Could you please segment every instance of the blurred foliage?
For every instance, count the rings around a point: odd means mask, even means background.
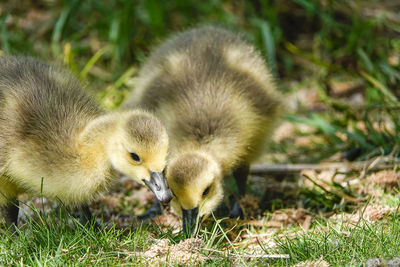
[[[78,75],[89,82],[92,88],[96,88],[104,106],[108,108],[116,108],[123,100],[127,91],[135,83],[132,79],[137,72],[137,68],[152,48],[170,34],[201,24],[217,23],[241,32],[260,49],[277,77],[282,81],[294,81],[301,84],[305,79],[316,79],[319,97],[326,107],[318,112],[305,111],[288,116],[290,121],[311,125],[326,138],[326,148],[360,151],[355,158],[366,158],[379,154],[386,154],[398,149],[399,142],[399,119],[398,115],[400,91],[400,3],[394,0],[335,1],[331,0],[236,0],[185,1],[137,0],[89,0],[85,1],[73,0],[56,1],[52,0],[22,0],[18,1],[4,1],[0,3],[0,45],[3,52],[28,54],[49,60],[64,62]],[[354,105],[334,96],[330,81],[334,78],[343,76],[351,80],[361,80],[362,105]],[[292,92],[292,87],[282,83],[281,91]]]

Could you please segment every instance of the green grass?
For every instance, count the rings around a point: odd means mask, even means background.
[[[52,212],[41,216],[38,211],[22,226],[18,236],[12,236],[7,232],[3,232],[0,236],[0,265],[56,266],[73,264],[77,266],[98,265],[127,265],[141,266],[146,264],[149,259],[139,255],[158,239],[167,238],[173,245],[184,238],[181,234],[175,235],[168,231],[162,233],[153,225],[139,225],[123,230],[114,228],[98,230],[91,226],[84,226],[60,209],[58,213]],[[382,221],[371,223],[363,219],[356,223],[335,222],[320,218],[311,230],[305,230],[299,227],[292,227],[272,236],[277,245],[270,249],[262,242],[258,244],[264,253],[257,255],[288,254],[290,259],[266,259],[261,257],[249,259],[242,255],[250,255],[244,246],[231,247],[239,240],[229,241],[226,230],[222,227],[221,220],[217,220],[210,228],[200,231],[205,244],[204,249],[200,253],[209,257],[203,264],[217,266],[221,264],[225,266],[240,262],[248,266],[263,266],[267,265],[284,266],[295,264],[302,261],[324,259],[332,266],[355,265],[361,265],[369,259],[376,258],[391,259],[400,256],[400,217],[398,213],[393,213]],[[226,249],[230,249],[230,255],[222,254]],[[173,261],[164,265],[174,264]]]
[[[290,260],[280,262],[283,264],[293,264],[307,260],[317,260],[323,257],[323,259],[333,266],[355,265],[359,266],[365,263],[368,259],[375,258],[392,259],[400,256],[400,248],[398,245],[400,241],[400,221],[398,217],[387,222],[382,222],[374,224],[362,224],[353,226],[333,225],[320,226],[312,231],[298,231],[295,238],[286,238],[278,240],[279,252],[290,254]]]
[[[140,254],[148,249],[150,245],[163,238],[169,239],[171,244],[175,244],[184,239],[183,233],[174,234],[170,231],[162,231],[155,225],[151,223],[141,224],[136,224],[129,228],[123,229],[116,229],[116,224],[109,228],[98,229],[92,225],[82,225],[63,208],[44,214],[35,208],[30,207],[33,213],[23,225],[21,225],[17,235],[8,232],[0,229],[0,265],[8,266],[12,265],[45,266],[75,265],[79,266],[106,265],[111,266],[126,265],[143,266],[152,258],[147,258]],[[228,247],[230,242],[218,220],[217,221],[210,229],[202,232],[206,248],[218,251]],[[215,265],[231,265],[235,258],[218,254],[209,263]],[[237,256],[243,253],[243,249],[233,249]],[[177,264],[172,259],[164,265]],[[205,250],[200,252],[209,256],[211,252]],[[248,263],[252,265],[256,264],[258,260]],[[164,263],[160,263],[162,267]]]
[[[34,219],[30,218],[27,223],[22,226],[18,236],[11,236],[6,233],[1,235],[0,240],[1,251],[0,260],[0,265],[31,265],[46,266],[78,264],[82,266],[99,264],[104,265],[112,265],[124,263],[137,262],[137,259],[131,255],[126,256],[124,251],[139,251],[144,249],[142,248],[150,242],[144,227],[144,229],[140,227],[134,230],[121,231],[114,228],[107,230],[96,230],[93,226],[89,227],[84,227],[74,220],[72,226],[67,221],[68,216],[64,215],[60,217],[53,213],[45,217],[41,217]]]
[[[400,79],[400,27],[399,6],[395,1],[271,0],[214,1],[108,0],[103,1],[89,0],[39,1],[25,0],[21,1],[1,1],[0,6],[0,48],[2,52],[27,54],[63,64],[75,73],[106,109],[117,109],[134,86],[135,77],[142,62],[153,48],[170,34],[204,23],[216,23],[241,32],[259,49],[269,64],[279,87],[290,104],[284,120],[295,127],[292,135],[271,145],[266,156],[278,162],[319,162],[333,158],[341,160],[361,160],[388,157],[393,169],[397,169],[400,143],[399,99]],[[289,177],[280,177],[280,184],[295,183],[294,190],[281,189],[262,194],[260,187],[256,182],[249,186],[249,192],[269,203],[260,203],[256,219],[261,222],[270,221],[274,212],[292,208],[303,208],[315,218],[310,229],[304,230],[294,224],[283,225],[265,239],[261,238],[272,229],[268,227],[239,226],[231,231],[229,222],[213,223],[201,235],[207,249],[200,252],[210,258],[204,264],[229,266],[233,264],[264,266],[268,264],[280,266],[322,258],[334,266],[360,265],[372,257],[392,258],[400,256],[399,245],[400,220],[397,213],[387,215],[381,220],[355,225],[335,224],[328,220],[330,215],[342,212],[355,212],[369,201],[396,208],[399,204],[398,189],[372,196],[358,187],[334,180],[342,173],[335,173],[329,181],[317,175],[308,179],[312,186],[298,185]],[[166,238],[174,244],[183,239],[182,234],[173,234],[172,228],[163,231],[153,224],[138,226],[121,230],[119,224],[112,224],[110,229],[98,231],[81,225],[62,209],[43,215],[32,207],[34,216],[28,218],[17,237],[12,237],[0,229],[0,265],[32,265],[37,266],[70,265],[140,265],[136,253],[147,250],[155,240]],[[290,259],[243,258],[244,254],[253,253],[241,237],[247,230],[260,237],[260,243],[256,245],[263,255],[274,253],[290,254]],[[343,81],[354,81],[357,85],[341,96],[334,87]],[[317,96],[318,104],[313,104],[310,96],[304,97],[292,108],[291,98],[308,91]],[[365,182],[365,176],[359,173],[348,173],[344,180]],[[299,137],[311,140],[309,145],[297,145]],[[275,240],[277,247],[267,248],[267,240]],[[132,211],[133,207],[126,201],[123,211]],[[357,97],[363,101],[355,103],[351,100]],[[356,199],[357,203],[347,201],[349,197]],[[103,207],[96,212],[107,213]]]

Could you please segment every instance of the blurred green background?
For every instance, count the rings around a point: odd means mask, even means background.
[[[275,149],[288,155],[283,161],[314,161],[329,157],[338,151],[343,151],[345,160],[364,159],[379,155],[391,154],[398,156],[399,135],[400,59],[400,2],[393,0],[370,1],[294,0],[239,0],[235,1],[223,0],[200,1],[188,0],[169,1],[153,0],[90,0],[84,1],[22,0],[0,2],[0,40],[1,50],[6,53],[21,53],[35,56],[48,61],[55,61],[66,65],[83,80],[96,95],[104,107],[110,109],[117,108],[134,86],[134,78],[141,63],[155,46],[171,34],[197,25],[215,23],[242,33],[257,46],[267,61],[277,79],[280,90],[289,96],[297,94],[296,101],[288,101],[289,111],[285,119],[291,123],[309,125],[313,131],[296,130],[299,135],[322,137],[312,142],[318,149],[306,154],[308,158],[302,158],[298,148],[292,155],[290,148],[294,142],[289,138]]]
[[[283,93],[287,111],[260,162],[300,163],[330,161],[361,161],[369,159],[368,169],[383,163],[390,169],[367,177],[366,168],[359,172],[331,171],[272,177],[251,176],[248,191],[252,195],[245,210],[256,210],[253,215],[257,224],[237,227],[238,234],[216,223],[210,232],[204,231],[205,246],[214,265],[243,265],[231,256],[257,251],[258,245],[266,253],[289,253],[291,259],[252,259],[250,266],[273,264],[284,266],[306,260],[326,259],[332,266],[361,265],[372,257],[392,258],[399,255],[399,204],[398,173],[400,150],[400,0],[394,0],[176,0],[0,0],[0,53],[25,54],[68,67],[76,74],[105,109],[117,109],[135,85],[135,78],[141,65],[154,47],[174,33],[203,24],[219,24],[245,35],[261,52],[275,76],[279,90]],[[139,264],[133,251],[146,251],[149,245],[159,238],[168,238],[175,243],[180,240],[169,225],[166,232],[160,228],[140,228],[128,234],[117,229],[126,227],[126,221],[114,220],[116,214],[131,214],[142,210],[147,203],[140,198],[141,192],[126,184],[120,188],[96,203],[92,209],[112,223],[111,230],[97,231],[61,223],[56,212],[45,220],[28,220],[26,233],[17,238],[0,235],[0,264],[63,265],[106,265]],[[362,218],[370,203],[375,205],[375,214],[386,214],[382,221],[364,226]],[[331,215],[347,210],[346,216],[362,214],[356,225],[339,223],[335,226]],[[285,233],[285,238],[274,234],[274,226],[270,222],[278,223],[277,234]],[[234,190],[232,185],[225,192],[228,197]],[[278,247],[269,248],[272,240]]]

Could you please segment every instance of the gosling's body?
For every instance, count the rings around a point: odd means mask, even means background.
[[[198,208],[200,215],[206,215],[215,209],[223,197],[222,178],[225,174],[233,172],[239,188],[239,194],[243,195],[250,163],[259,153],[269,135],[279,112],[280,98],[276,92],[274,83],[264,61],[256,50],[239,36],[221,28],[211,27],[202,27],[178,34],[159,47],[150,57],[139,74],[134,93],[125,106],[129,108],[141,107],[151,111],[160,119],[166,127],[170,138],[169,162],[166,174],[169,185],[177,197],[171,201],[178,213],[194,210],[190,213],[195,215]]]
[[[8,186],[6,191],[2,185],[0,191],[7,195],[14,195],[14,191],[28,191],[34,194],[40,194],[43,177],[43,190],[47,196],[58,197],[63,202],[70,205],[85,202],[93,197],[92,192],[100,191],[105,187],[112,175],[112,168],[106,157],[103,146],[93,146],[91,152],[79,144],[79,136],[88,124],[104,113],[93,100],[84,93],[77,81],[65,73],[49,69],[44,73],[45,66],[40,63],[30,59],[24,62],[5,59],[1,59],[0,78],[0,173],[1,173],[0,184]]]
[[[130,176],[140,182],[144,179],[150,181],[150,171],[163,172],[168,145],[168,138],[165,130],[156,118],[144,111],[136,110],[127,112],[106,114],[91,97],[86,94],[79,83],[69,72],[50,66],[32,58],[5,56],[0,58],[0,207],[7,209],[6,215],[13,209],[10,203],[16,199],[19,194],[25,192],[35,195],[42,194],[46,197],[61,200],[65,205],[75,206],[87,203],[97,195],[105,190],[118,171]],[[139,164],[131,159],[130,152],[140,153],[143,159]],[[15,222],[15,218],[6,218],[8,223]],[[152,138],[142,138],[146,135]]]

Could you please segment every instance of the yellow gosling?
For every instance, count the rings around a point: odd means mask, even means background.
[[[258,51],[240,36],[222,28],[208,26],[193,29],[175,35],[155,50],[144,65],[138,77],[137,84],[132,96],[124,105],[125,109],[144,108],[152,112],[160,119],[167,129],[170,140],[169,162],[166,171],[167,180],[175,196],[171,203],[176,212],[183,217],[183,229],[189,235],[196,226],[196,217],[210,214],[220,204],[223,197],[223,176],[232,173],[236,181],[240,198],[245,194],[245,187],[250,164],[259,154],[272,131],[280,112],[281,99],[267,66]],[[232,218],[242,214],[237,201],[231,211]]]
[[[91,97],[85,93],[78,81],[67,71],[51,66],[29,57],[2,56],[0,60],[0,206],[5,212],[7,225],[17,224],[18,208],[16,204],[18,195],[25,192],[35,195],[42,194],[46,197],[60,200],[67,206],[78,206],[89,202],[100,193],[105,191],[118,172],[129,176],[140,183],[145,183],[151,188],[160,201],[168,202],[172,196],[169,188],[162,174],[165,166],[168,149],[168,137],[165,129],[154,115],[139,109],[121,112],[105,113]]]

